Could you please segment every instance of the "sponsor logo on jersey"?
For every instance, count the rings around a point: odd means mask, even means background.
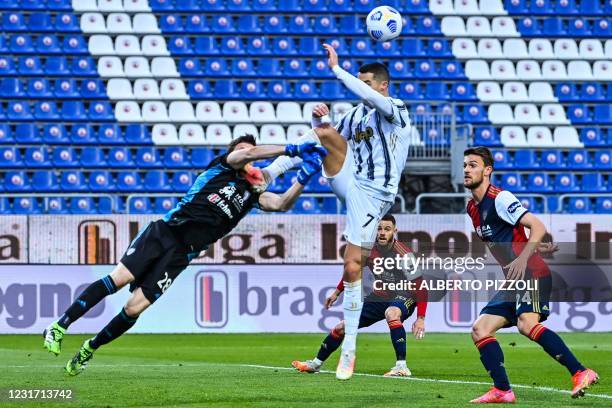
[[[509,205],[507,209],[510,214],[512,214],[518,209],[521,207],[521,203],[519,201],[515,201]]]

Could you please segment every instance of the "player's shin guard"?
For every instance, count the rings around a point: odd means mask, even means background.
[[[567,368],[572,375],[576,374],[576,372],[585,370],[585,367],[579,362],[560,337],[554,332],[548,329],[541,324],[538,324],[533,327],[528,336],[531,340],[538,343],[547,353],[561,364]]]
[[[270,177],[269,184],[271,182],[282,174],[290,170],[294,167],[301,164],[302,160],[299,156],[293,157],[283,156],[279,156],[269,165],[263,169]],[[297,139],[296,144],[301,144],[309,142],[314,142],[320,145],[320,141],[315,131],[311,129],[302,136]]]
[[[94,338],[90,340],[89,345],[91,348],[96,349],[110,342],[124,334],[127,331],[136,323],[137,317],[134,318],[127,315],[123,308],[120,313],[111,320],[104,329],[97,334]]]
[[[316,358],[320,361],[323,362],[334,352],[338,349],[341,344],[344,336],[336,332],[335,327],[330,333],[324,340],[319,350]]]
[[[354,351],[356,348],[356,340],[358,327],[362,309],[363,308],[362,291],[361,280],[353,282],[344,282],[344,292],[343,305],[345,329],[345,336],[342,346],[342,351]]]
[[[495,337],[488,336],[474,343],[480,352],[480,358],[485,368],[489,373],[494,382],[494,386],[499,390],[506,391],[510,389],[509,380],[504,365],[504,357],[503,352]]]
[[[400,320],[393,320],[388,322],[388,327],[389,325],[391,339],[396,355],[396,361],[405,361],[406,357],[406,332],[402,323]]]
[[[93,283],[86,288],[60,318],[57,323],[60,326],[66,330],[71,324],[82,316],[97,304],[105,297],[116,292],[117,288],[109,274],[107,276]]]

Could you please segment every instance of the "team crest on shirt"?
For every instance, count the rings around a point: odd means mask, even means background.
[[[359,142],[363,140],[369,141],[369,139],[373,137],[374,133],[373,129],[371,127],[367,127],[364,131],[356,132],[355,139],[356,142]]]
[[[476,228],[476,232],[478,236],[482,239],[488,238],[492,236],[492,228],[488,225],[485,225],[481,226],[477,226]]]

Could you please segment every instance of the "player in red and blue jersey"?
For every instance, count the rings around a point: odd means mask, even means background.
[[[520,333],[537,343],[553,358],[568,369],[572,376],[573,383],[572,398],[583,396],[587,388],[599,380],[596,372],[583,366],[556,333],[542,325],[550,313],[551,272],[547,265],[537,252],[550,252],[556,250],[554,246],[540,243],[547,230],[541,221],[527,210],[514,195],[491,184],[490,180],[493,169],[493,158],[488,148],[475,146],[464,151],[464,186],[471,191],[472,197],[467,206],[467,212],[479,237],[487,244],[492,254],[501,265],[507,280],[532,280],[534,289],[513,292],[501,291],[484,307],[472,328],[472,338],[480,353],[482,363],[493,379],[494,387],[482,396],[470,402],[477,403],[511,403],[516,401],[506,373],[502,349],[494,336],[500,328],[516,326]],[[526,229],[530,230],[528,238]]]

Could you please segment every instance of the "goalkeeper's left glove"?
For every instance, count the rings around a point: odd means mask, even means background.
[[[324,158],[328,152],[323,146],[318,144],[314,142],[307,142],[300,144],[290,144],[286,145],[285,150],[285,154],[290,157],[294,157],[298,156],[305,159],[305,156],[311,153],[317,153]]]
[[[311,178],[321,170],[323,160],[318,153],[308,153],[303,157],[303,161],[302,165],[298,171],[297,176],[297,181],[304,186],[311,180]]]

